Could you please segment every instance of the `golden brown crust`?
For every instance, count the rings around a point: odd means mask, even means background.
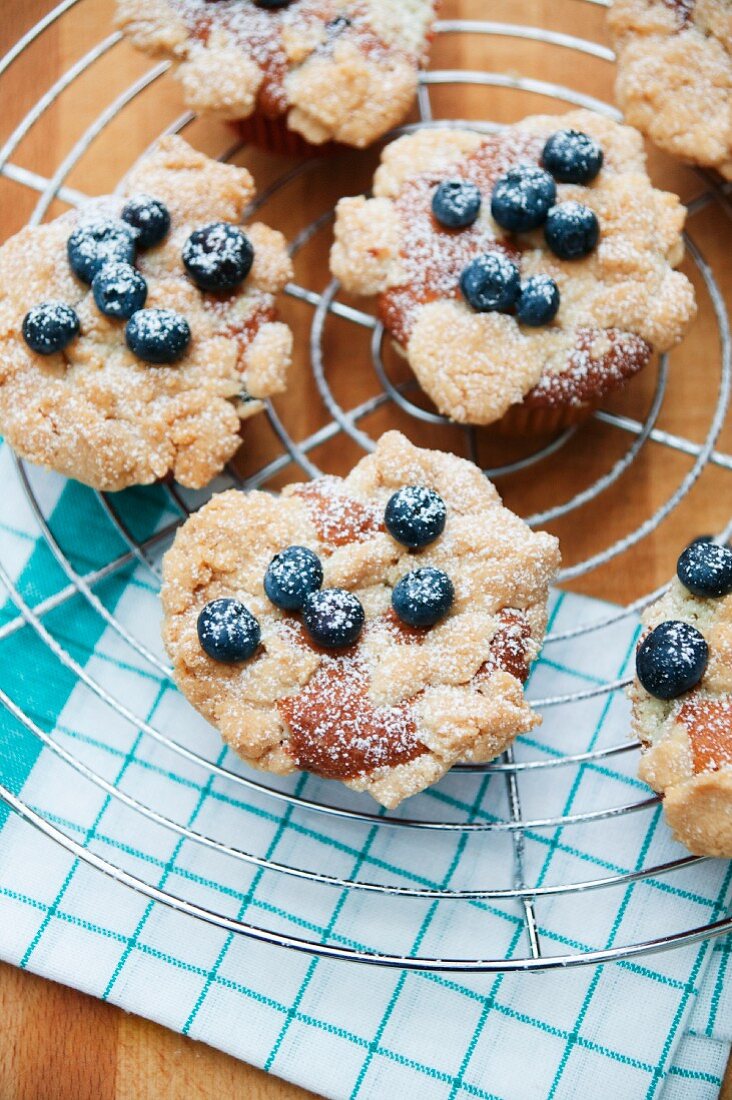
[[[691,3],[673,5],[665,0],[615,0],[609,15],[618,61],[616,95],[628,122],[649,136],[660,148],[687,161],[716,169],[727,178],[732,178],[732,7],[728,0],[695,0]]]
[[[246,119],[257,110],[269,117],[286,115],[289,127],[315,146],[333,140],[360,147],[366,146],[405,118],[416,93],[418,67],[425,54],[438,0],[332,0],[298,0],[280,11],[259,9],[249,0],[233,4],[192,0],[117,0],[117,26],[144,52],[174,60],[187,104],[197,111],[211,112],[228,119]]]
[[[360,774],[344,774],[349,786],[366,791],[389,807],[437,780],[459,759],[489,760],[539,720],[524,700],[521,680],[492,654],[499,632],[506,629],[505,609],[516,609],[522,627],[520,660],[530,662],[538,653],[545,627],[548,585],[559,563],[557,540],[531,530],[503,506],[494,488],[471,463],[445,453],[417,449],[396,431],[382,437],[374,454],[362,460],[346,479],[288,487],[278,499],[261,493],[223,493],[184,523],[164,561],[164,638],[181,691],[221,732],[225,740],[250,763],[273,772],[294,770],[292,735],[277,704],[303,690],[321,666],[322,653],[303,643],[295,622],[274,607],[263,593],[263,576],[273,555],[290,544],[304,544],[317,551],[324,565],[326,585],[344,587],[357,594],[366,611],[367,626],[356,649],[368,672],[368,706],[394,708],[408,704],[418,743],[416,756],[402,763],[389,763],[388,746],[384,747],[384,762]],[[326,499],[355,501],[379,517],[394,490],[408,484],[426,484],[438,490],[449,508],[444,536],[419,554],[419,564],[445,568],[455,585],[456,600],[447,618],[418,639],[396,636],[388,615],[393,585],[414,565],[415,558],[378,526],[356,541],[337,547],[325,543],[307,501],[309,493],[324,493]],[[240,666],[217,664],[203,653],[195,631],[198,613],[209,600],[224,596],[239,597],[258,618],[262,631],[262,646],[256,657]]]
[[[366,295],[380,294],[380,313],[421,384],[442,413],[461,423],[492,423],[525,398],[530,406],[580,406],[616,387],[648,362],[651,348],[664,352],[678,342],[695,314],[694,291],[685,276],[673,270],[684,254],[681,233],[686,212],[676,196],[653,189],[646,172],[639,133],[586,110],[563,115],[531,117],[488,140],[466,131],[422,130],[399,139],[385,149],[374,182],[374,198],[344,198],[338,205],[330,269],[349,291]],[[563,127],[574,127],[595,136],[604,150],[604,169],[590,186],[558,184],[558,201],[575,199],[594,209],[602,230],[597,250],[581,261],[561,261],[546,248],[541,231],[521,236],[521,250],[491,219],[487,194],[473,232],[476,244],[464,243],[466,257],[485,249],[485,239],[497,240],[520,266],[522,277],[543,272],[553,277],[560,288],[561,305],[554,324],[531,329],[507,314],[475,313],[462,298],[452,273],[422,300],[414,291],[426,266],[445,262],[443,250],[458,248],[436,234],[433,257],[424,235],[429,231],[428,200],[438,180],[469,172],[473,162],[507,165],[524,156],[538,160],[546,136]],[[418,257],[419,270],[409,265],[411,255]]]
[[[643,617],[643,626],[652,629],[668,619],[688,622],[702,632],[709,647],[709,659],[706,671],[698,686],[676,699],[665,701],[653,698],[635,678],[629,692],[633,706],[633,730],[644,748],[638,775],[662,796],[666,817],[677,838],[694,854],[732,858],[732,597],[717,599],[701,599],[692,595],[675,578],[667,594],[646,611]]]
[[[182,484],[196,489],[207,484],[239,448],[241,421],[262,408],[261,399],[283,390],[293,342],[289,328],[274,319],[274,296],[291,276],[291,266],[282,235],[257,222],[246,229],[256,252],[252,270],[241,289],[223,301],[200,292],[186,276],[180,249],[193,230],[215,219],[239,223],[255,188],[247,170],[220,164],[191,149],[180,137],[163,138],[125,180],[122,194],[148,193],[166,202],[172,218],[171,231],[160,245],[138,254],[137,265],[149,285],[146,306],[176,309],[186,317],[192,332],[191,346],[181,361],[171,366],[150,366],[137,359],[125,345],[124,323],[106,317],[96,308],[90,288],[76,279],[67,261],[66,244],[75,223],[97,205],[65,215],[50,224],[24,229],[0,249],[0,430],[14,449],[24,457],[100,489],[117,490],[134,484],[147,484],[171,474]],[[61,353],[42,357],[31,351],[20,334],[23,317],[32,306],[55,298],[73,306],[80,317],[82,334]],[[102,200],[101,210],[118,215],[123,201],[117,196]]]
[[[728,858],[732,853],[732,771],[698,775],[668,789],[664,798],[664,808],[667,820],[677,838],[694,854]]]

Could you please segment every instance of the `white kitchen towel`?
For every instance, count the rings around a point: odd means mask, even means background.
[[[389,896],[297,879],[221,853],[154,823],[71,767],[38,739],[34,726],[116,789],[193,831],[278,863],[342,878],[429,891],[512,887],[515,856],[511,831],[432,831],[384,827],[320,814],[209,770],[152,736],[151,729],[242,777],[314,800],[332,801],[373,813],[373,805],[311,776],[283,782],[252,774],[222,749],[216,734],[188,707],[162,669],[157,582],[93,492],[48,474],[29,474],[54,544],[29,506],[10,454],[1,448],[0,560],[8,585],[0,612],[0,782],[35,812],[89,851],[145,881],[209,909],[279,933],[353,949],[423,957],[521,958],[529,953],[525,908],[515,899],[444,900]],[[601,966],[528,974],[436,974],[329,961],[255,942],[170,910],[91,868],[0,803],[0,957],[212,1044],[328,1097],[518,1100],[591,1096],[711,1098],[717,1094],[730,1043],[729,942],[719,939]],[[614,887],[542,894],[534,906],[542,953],[572,955],[659,938],[725,918],[729,909],[730,867],[712,860],[633,880],[633,871],[682,858],[646,788],[635,778],[636,754],[629,751],[578,764],[521,771],[518,783],[525,829],[524,881],[541,888],[621,877]],[[601,688],[628,673],[638,625],[629,617],[574,639],[557,638],[574,625],[608,618],[609,605],[557,593],[553,599],[551,639],[532,675],[529,693],[536,699],[581,693],[579,701],[545,707],[543,727],[516,745],[516,759],[543,761],[627,742],[629,709],[622,693]],[[403,817],[483,824],[511,819],[505,774],[454,774],[403,808]],[[146,540],[175,518],[164,487],[118,494],[113,507],[133,540]],[[633,811],[578,823],[575,817],[623,806]],[[37,611],[36,624],[22,619],[19,600]],[[72,595],[77,577],[86,578],[87,593]],[[565,823],[546,827],[541,819],[558,817]]]

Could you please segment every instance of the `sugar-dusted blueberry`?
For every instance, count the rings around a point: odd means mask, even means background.
[[[719,598],[732,593],[732,548],[709,541],[696,540],[683,551],[678,560],[677,567],[677,575],[682,584],[694,595],[704,598]]]
[[[548,211],[556,201],[556,185],[550,174],[537,166],[521,165],[511,169],[496,181],[491,200],[491,212],[494,219],[501,227],[512,232],[527,232],[541,226],[545,221]]]
[[[341,14],[328,21],[325,25],[326,32],[329,38],[332,39],[345,32],[348,28],[352,26],[352,20],[346,16]]]
[[[683,621],[669,620],[660,624],[645,638],[638,649],[636,657],[636,670],[640,683],[650,694],[659,699],[670,700],[694,688],[702,679],[708,660],[708,646],[702,634],[693,626]]]
[[[542,157],[542,164],[558,182],[586,185],[595,179],[602,167],[603,159],[603,150],[596,140],[584,132],[572,129],[558,131],[551,135],[545,144]]]
[[[121,216],[124,221],[137,231],[137,243],[140,248],[147,249],[161,242],[169,232],[171,221],[169,212],[165,204],[160,200],[146,194],[138,194],[129,199],[123,209]]]
[[[125,333],[127,345],[132,352],[142,360],[157,365],[174,363],[185,354],[191,339],[191,332],[187,321],[181,314],[169,309],[143,309],[137,311],[127,322]]]
[[[214,292],[231,291],[241,284],[250,272],[254,258],[254,249],[247,235],[237,226],[224,222],[215,222],[194,231],[184,245],[182,255],[183,263],[194,282],[202,289]]]
[[[92,282],[92,291],[97,306],[101,312],[108,316],[119,319],[128,319],[145,305],[148,290],[146,281],[136,268],[126,263],[115,262],[107,264],[98,271]]]
[[[197,621],[197,631],[200,644],[209,657],[222,663],[239,663],[251,658],[258,648],[261,638],[260,624],[242,602],[234,598],[222,597],[209,602],[202,608]]]
[[[447,512],[445,503],[441,496],[432,489],[425,486],[411,485],[398,490],[390,497],[385,510],[385,526],[395,540],[413,550],[419,549],[435,541],[442,533],[445,527]]]
[[[545,237],[547,245],[555,255],[562,259],[568,260],[581,258],[592,252],[598,243],[600,232],[599,222],[594,212],[588,207],[578,202],[571,200],[556,205],[549,211],[545,226]]]
[[[460,285],[463,295],[471,306],[478,312],[498,311],[503,312],[510,310],[517,302],[521,287],[518,267],[502,253],[495,251],[479,255],[464,268],[460,278]]]
[[[100,218],[81,222],[72,232],[67,243],[67,250],[70,266],[79,279],[90,285],[97,273],[106,263],[115,262],[134,263],[136,249],[134,231],[126,222],[114,218]]]
[[[24,340],[31,349],[41,355],[50,355],[62,351],[80,331],[79,318],[74,309],[59,301],[48,301],[33,307],[25,316],[22,325],[22,332]]]
[[[322,589],[312,593],[307,597],[302,608],[304,624],[313,640],[319,645],[328,648],[336,648],[352,645],[358,639],[365,621],[365,613],[362,605],[356,596],[346,590],[334,587]]]
[[[560,303],[560,295],[558,286],[554,279],[544,274],[531,275],[522,285],[517,307],[517,318],[524,325],[535,327],[547,325],[554,319],[558,311]]]
[[[433,194],[432,211],[437,221],[446,228],[456,229],[468,227],[476,221],[482,202],[481,192],[475,184],[465,179],[455,178],[441,182]]]
[[[264,579],[264,591],[274,605],[284,610],[293,611],[300,610],[309,595],[321,588],[323,581],[323,570],[320,560],[312,550],[303,546],[293,545],[276,554],[268,566]]]
[[[417,627],[425,627],[434,625],[448,613],[454,600],[454,587],[448,575],[443,571],[434,567],[422,567],[410,572],[399,580],[392,593],[392,607],[397,616],[406,624]]]

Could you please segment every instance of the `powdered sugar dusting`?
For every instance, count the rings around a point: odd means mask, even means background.
[[[208,483],[240,446],[240,420],[262,407],[253,401],[246,409],[239,403],[242,392],[250,388],[258,399],[281,391],[289,358],[288,330],[274,322],[274,292],[282,287],[292,271],[282,236],[260,224],[249,229],[257,250],[255,265],[245,284],[228,297],[201,294],[184,272],[180,249],[190,232],[210,220],[239,220],[253,191],[247,171],[217,164],[176,137],[163,139],[133,172],[129,190],[159,195],[171,209],[172,231],[161,243],[138,254],[136,264],[148,287],[147,308],[173,311],[187,320],[193,337],[184,356],[175,365],[150,368],[131,352],[125,343],[125,322],[101,314],[88,287],[73,275],[67,256],[67,240],[77,226],[107,222],[122,227],[122,239],[130,242],[134,231],[119,218],[125,200],[117,196],[96,200],[45,225],[26,228],[1,247],[0,263],[8,323],[0,340],[4,367],[0,396],[0,427],[11,445],[23,456],[98,488],[117,490],[133,484],[148,484],[173,472],[180,483],[197,489]],[[46,357],[42,365],[29,350],[21,334],[22,319],[31,307],[50,297],[71,306],[79,316],[81,332],[61,353]]]
[[[357,655],[347,657],[323,658],[318,669],[305,688],[296,695],[279,701],[278,708],[290,730],[288,749],[298,766],[328,778],[347,779],[370,772],[377,768],[406,762],[428,751],[417,739],[416,724],[411,701],[392,706],[373,706],[368,697],[368,671]]]
[[[605,330],[586,328],[577,329],[576,346],[568,354],[565,369],[544,373],[537,385],[524,396],[523,403],[528,408],[581,407],[586,404],[593,404],[607,394],[617,389],[647,365],[653,352],[650,345],[639,336],[614,328]]]
[[[643,748],[638,775],[663,797],[664,813],[677,838],[695,854],[732,858],[732,597],[706,598],[692,594],[675,576],[661,598],[643,612],[643,622],[646,632],[659,629],[670,630],[670,651],[674,660],[685,660],[690,668],[703,643],[709,652],[701,681],[681,696],[668,700],[653,698],[636,676],[629,693],[633,704],[633,729]]]
[[[373,198],[345,199],[338,206],[331,270],[350,293],[379,296],[379,313],[386,328],[404,351],[417,379],[440,411],[459,423],[489,424],[515,411],[533,424],[541,421],[542,408],[551,408],[550,426],[573,421],[648,363],[652,349],[665,352],[678,343],[696,312],[693,288],[686,277],[673,269],[681,262],[684,211],[677,197],[656,190],[645,172],[639,134],[627,127],[582,110],[559,116],[533,116],[486,139],[464,130],[418,132],[398,139],[383,152]],[[516,164],[539,165],[548,136],[566,127],[588,135],[603,151],[603,167],[588,185],[558,182],[556,210],[574,210],[578,202],[600,227],[599,244],[586,256],[564,260],[549,249],[542,229],[514,235],[502,232],[489,215],[491,190],[495,179]],[[559,291],[559,309],[546,325],[523,325],[520,314],[474,311],[462,297],[459,278],[469,262],[497,250],[508,254],[524,281],[543,276],[553,279]],[[469,180],[480,188],[483,202],[476,222],[466,229],[446,229],[432,216],[432,198],[439,183],[458,178]]]
[[[183,525],[164,563],[165,638],[181,688],[238,752],[262,767],[283,773],[298,766],[351,783],[390,806],[435,780],[459,759],[489,760],[537,722],[520,690],[545,628],[547,587],[559,560],[556,539],[534,532],[501,505],[494,489],[475,466],[452,455],[418,449],[396,432],[388,432],[346,479],[320,479],[310,486],[288,486],[280,499],[259,493],[221,493]],[[432,488],[446,503],[448,519],[442,536],[419,553],[419,565],[447,571],[455,587],[455,602],[436,627],[416,629],[399,622],[390,605],[395,584],[415,566],[415,555],[380,529],[386,503],[396,491],[412,484]],[[328,586],[343,588],[359,599],[366,619],[356,643],[339,649],[318,647],[298,614],[281,613],[267,598],[261,583],[271,557],[287,545],[306,545],[320,557]],[[190,628],[203,601],[220,595],[234,595],[248,605],[262,626],[261,654],[235,673],[201,663],[200,645]],[[318,518],[329,511],[345,521],[346,535],[326,526],[327,544],[317,529]],[[350,526],[354,504],[363,509],[355,526]]]
[[[544,143],[536,136],[509,129],[486,139],[476,152],[465,158],[458,167],[447,167],[441,174],[426,173],[408,181],[394,203],[400,226],[400,261],[405,279],[382,295],[379,303],[380,315],[387,328],[402,347],[407,347],[419,307],[433,301],[460,297],[460,276],[469,262],[483,253],[499,251],[521,267],[521,242],[501,230],[487,214],[495,181],[510,168],[518,164],[538,164]],[[476,185],[482,193],[484,211],[472,226],[455,230],[442,227],[432,213],[432,198],[437,187],[442,182],[458,176]]]
[[[183,248],[183,257],[186,264],[194,267],[197,277],[202,275],[209,279],[219,273],[221,269],[240,268],[250,244],[242,230],[225,222],[217,222],[205,227],[205,234],[201,233],[204,227],[194,232]]]
[[[732,121],[730,115],[730,98],[732,94],[732,43],[728,0],[699,3],[694,0],[615,0],[608,13],[618,62],[616,96],[628,122],[636,126],[661,148],[678,158],[717,169],[726,179],[732,179]]]
[[[377,768],[391,767],[415,758],[428,750],[419,740],[415,704],[421,693],[394,706],[375,706],[369,697],[370,673],[360,644],[334,656],[314,645],[295,619],[286,619],[282,627],[296,643],[316,649],[321,655],[319,666],[304,689],[277,702],[278,709],[289,729],[287,749],[299,767],[328,778],[348,779],[367,774]],[[497,669],[502,669],[524,683],[529,671],[528,646],[532,634],[526,617],[520,610],[508,609],[498,614],[499,627],[490,643],[488,656],[471,682],[476,686],[488,681]],[[382,625],[403,646],[420,646],[428,635],[429,629],[407,627],[389,612],[365,629],[373,633]]]
[[[268,10],[257,6],[249,0],[219,0],[214,4],[201,0],[167,0],[174,14],[183,21],[192,39],[208,46],[216,36],[233,43],[251,59],[263,74],[257,97],[257,108],[270,118],[284,113],[290,106],[285,80],[294,63],[288,52],[288,43],[298,43],[297,65],[312,55],[329,56],[338,41],[351,42],[364,54],[383,62],[391,55],[400,53],[416,65],[419,55],[411,51],[405,38],[401,46],[383,41],[372,19],[368,0],[294,0],[284,8]]]
[[[718,770],[732,764],[732,695],[724,695],[716,698],[697,693],[683,703],[676,718],[687,728],[692,749],[694,774]]]
[[[528,651],[531,635],[531,630],[525,614],[515,609],[506,609],[498,613],[499,627],[491,642],[490,654],[477,676],[476,681],[489,678],[498,668],[508,672],[523,683],[528,677],[530,662]]]
[[[400,261],[405,277],[399,285],[389,289],[380,298],[380,317],[401,347],[406,347],[420,308],[429,302],[460,297],[460,274],[471,260],[483,253],[500,250],[521,268],[521,238],[505,234],[491,219],[484,216],[471,227],[456,230],[444,229],[431,213],[431,198],[440,182],[452,177],[450,167],[438,176],[428,172],[407,182],[394,203],[400,226]],[[648,363],[651,347],[639,337],[616,329],[608,332],[603,354],[596,353],[598,329],[578,329],[575,346],[561,371],[545,372],[538,385],[526,395],[524,402],[531,407],[581,406],[610,392]],[[460,162],[459,175],[475,184],[482,193],[484,206],[489,206],[492,189],[497,179],[518,164],[540,165],[544,136],[507,128],[485,140],[478,149]],[[565,203],[567,209],[579,204]]]
[[[311,520],[322,542],[330,549],[367,540],[375,533],[384,529],[383,510],[360,501],[344,493],[342,480],[338,478],[321,478],[297,487],[297,492],[307,505]]]

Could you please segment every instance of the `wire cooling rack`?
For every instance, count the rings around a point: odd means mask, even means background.
[[[434,816],[434,804],[420,796],[396,814],[377,813],[326,783],[313,783],[316,794],[307,799],[291,784],[257,775],[229,757],[210,759],[194,735],[175,734],[139,716],[130,702],[78,659],[73,640],[48,627],[50,616],[77,600],[117,639],[120,652],[165,680],[170,671],[156,644],[101,599],[99,586],[133,566],[144,573],[150,585],[159,586],[161,557],[180,522],[207,497],[167,485],[153,491],[167,495],[167,519],[144,538],[137,533],[127,494],[93,494],[126,549],[89,572],[80,571],[64,538],[54,531],[47,496],[38,489],[39,473],[16,459],[14,469],[46,547],[67,581],[60,589],[35,602],[25,597],[13,581],[9,564],[0,559],[0,576],[15,609],[0,630],[0,640],[28,630],[94,702],[198,775],[251,796],[277,813],[288,810],[331,831],[368,828],[412,838],[479,834],[486,886],[454,889],[343,876],[273,859],[180,823],[135,790],[122,789],[48,731],[7,692],[0,673],[0,702],[10,717],[51,753],[67,783],[89,783],[136,816],[222,859],[295,879],[319,891],[335,888],[378,897],[384,926],[389,923],[389,906],[402,901],[490,902],[517,906],[525,929],[525,951],[508,953],[502,945],[489,944],[479,957],[435,958],[301,937],[246,922],[155,885],[93,851],[10,789],[0,785],[0,797],[19,817],[84,863],[145,896],[208,924],[270,944],[326,957],[416,970],[482,972],[552,969],[631,958],[732,930],[732,918],[676,928],[597,951],[580,947],[558,955],[545,953],[535,908],[548,898],[594,898],[592,905],[614,911],[611,890],[648,878],[668,883],[702,861],[687,855],[589,879],[546,884],[526,878],[525,834],[571,827],[577,837],[600,822],[612,847],[612,825],[628,815],[654,813],[660,800],[648,794],[618,804],[609,785],[607,801],[579,812],[528,817],[522,811],[522,783],[539,774],[550,784],[559,770],[574,777],[583,766],[633,760],[638,748],[631,740],[579,752],[515,756],[513,750],[491,765],[461,767],[452,774],[470,804],[479,778],[496,774],[505,785],[505,814],[486,819],[463,813]],[[707,367],[719,380],[708,406],[703,438],[697,442],[657,426],[669,394],[671,363],[661,358],[641,420],[622,412],[598,411],[593,425],[613,432],[612,463],[569,498],[561,498],[561,464],[571,451],[576,429],[501,462],[484,462],[486,433],[453,427],[431,407],[389,354],[379,321],[344,298],[336,281],[317,291],[299,281],[287,287],[288,299],[309,311],[309,367],[326,419],[302,439],[289,429],[287,402],[268,408],[271,458],[257,469],[230,468],[217,486],[276,487],[284,478],[321,473],[316,457],[374,449],[368,423],[386,411],[409,431],[449,432],[451,444],[478,461],[509,495],[514,479],[551,469],[549,487],[559,493],[559,502],[526,516],[532,525],[551,525],[602,501],[615,485],[634,473],[650,445],[690,460],[670,496],[654,504],[640,524],[564,568],[559,578],[564,584],[596,574],[653,534],[686,499],[704,470],[732,470],[732,456],[716,449],[730,398],[730,332],[724,300],[713,270],[695,240],[695,222],[713,203],[722,221],[732,213],[726,189],[700,172],[701,189],[689,204],[688,252],[719,335],[719,361]],[[0,174],[36,196],[28,224],[37,224],[55,211],[54,203],[78,205],[86,196],[68,181],[97,140],[165,76],[167,63],[149,68],[101,111],[50,174],[24,166],[15,154],[63,99],[120,45],[120,35],[111,33],[81,56],[28,110],[0,151]],[[618,118],[616,109],[592,95],[533,77],[457,68],[424,72],[419,88],[419,127],[448,124],[433,114],[432,98],[437,89],[500,89],[531,93],[553,101],[556,109],[582,105]],[[519,40],[564,51],[580,67],[614,60],[606,46],[569,34],[525,25],[482,21],[441,21],[436,28],[439,41],[466,34],[486,42]],[[367,341],[376,391],[355,407],[347,405],[327,329],[335,321],[346,327],[346,339]],[[623,608],[606,606],[585,623],[549,632],[547,650],[576,638],[611,646],[615,630],[659,594],[653,591]],[[64,0],[22,37],[0,62],[0,81],[6,80],[14,67],[85,0]],[[534,701],[545,713],[561,706],[576,724],[585,721],[584,705],[620,692],[627,682],[621,677]],[[307,174],[323,172],[322,162],[310,159],[272,180],[253,205],[252,212],[284,197]],[[291,238],[294,257],[328,237],[332,208],[304,223]],[[513,846],[514,883],[491,886],[491,851],[500,842]],[[196,120],[186,112],[164,129],[165,133],[188,131]],[[566,9],[591,4],[602,7],[602,0],[566,0]],[[220,151],[222,160],[241,154],[241,144]],[[473,119],[466,124],[489,131],[492,125]],[[130,161],[145,152],[144,142],[131,152]]]

